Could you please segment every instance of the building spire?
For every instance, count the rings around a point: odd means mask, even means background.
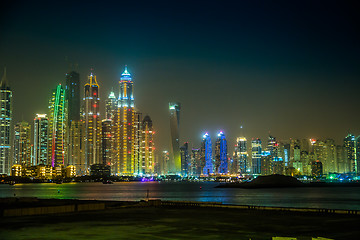
[[[6,67],[4,67],[4,72],[0,85],[1,88],[8,87],[9,86],[6,74]]]

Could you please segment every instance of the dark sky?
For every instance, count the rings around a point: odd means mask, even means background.
[[[244,126],[244,133],[247,138],[259,137],[265,140],[269,132],[279,139],[298,138],[334,138],[339,144],[348,131],[360,135],[359,89],[360,63],[359,3],[342,1],[162,1],[116,1],[7,1],[0,9],[0,67],[7,66],[7,75],[14,93],[14,120],[33,121],[34,113],[47,113],[50,91],[63,81],[68,68],[67,60],[78,63],[81,80],[84,84],[92,66],[94,67],[101,90],[102,101],[106,98],[111,88],[118,89],[118,80],[126,63],[133,76],[135,91],[135,105],[141,112],[149,114],[153,120],[156,131],[157,150],[168,149],[170,141],[168,101],[178,101],[182,103],[180,130],[181,140],[190,142],[190,146],[199,146],[203,132],[208,131],[214,142],[217,131],[224,130],[229,142],[229,151],[233,149],[234,139],[241,134],[240,125]]]

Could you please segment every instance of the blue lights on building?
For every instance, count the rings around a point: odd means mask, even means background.
[[[212,155],[212,145],[210,136],[209,136],[207,132],[203,137],[202,147],[203,149],[205,161],[205,165],[203,169],[203,174],[206,175],[213,174],[213,170]]]

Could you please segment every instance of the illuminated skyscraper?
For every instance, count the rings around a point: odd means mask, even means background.
[[[130,74],[125,65],[125,69],[121,76],[119,83],[120,85],[120,90],[119,97],[117,114],[115,124],[115,137],[117,164],[117,174],[132,175],[135,171],[134,151],[135,131],[134,123],[135,121],[134,100],[133,91],[133,82]]]
[[[143,132],[142,125],[143,127],[142,118],[142,113],[135,111],[134,116],[134,131],[135,135],[134,140],[134,174],[138,174],[143,173],[143,169],[142,154],[142,142]]]
[[[11,148],[12,142],[11,142],[12,112],[12,92],[9,85],[6,75],[6,67],[4,70],[4,74],[0,83],[0,101],[1,105],[0,112],[0,174],[6,174],[10,175],[11,165],[12,165]]]
[[[85,134],[84,138],[85,156],[85,164],[87,169],[89,169],[91,165],[100,163],[100,154],[101,132],[100,107],[99,88],[96,77],[92,72],[88,77],[89,82],[85,84],[84,103],[84,113]]]
[[[29,167],[33,165],[31,157],[31,125],[27,122],[22,121],[22,122],[15,124],[14,128],[15,132],[14,145],[14,164],[19,164],[25,167]]]
[[[261,174],[261,157],[262,151],[261,140],[257,138],[252,140],[252,174]]]
[[[245,174],[246,174],[249,167],[248,164],[248,160],[247,143],[247,139],[244,137],[238,137],[237,140],[236,150],[235,150],[238,167],[238,173]]]
[[[356,172],[359,173],[360,173],[360,134],[356,139],[356,152],[355,157],[356,155]]]
[[[153,124],[151,119],[148,115],[146,116],[145,116],[142,122],[142,126],[141,128],[142,132],[141,139],[141,165],[142,169],[141,173],[146,174],[154,174],[154,152],[153,133],[154,135],[153,128]]]
[[[111,167],[112,165],[112,149],[113,145],[112,140],[113,142],[112,131],[112,121],[109,119],[106,119],[102,120],[102,159],[101,163],[103,164]]]
[[[76,175],[85,175],[87,174],[87,170],[85,165],[84,146],[84,126],[83,121],[77,121],[73,120],[72,122],[69,130],[68,161],[67,165],[71,165],[76,167]]]
[[[190,175],[193,176],[200,176],[202,172],[202,169],[200,165],[200,149],[198,148],[192,148],[191,157],[191,166]]]
[[[214,172],[213,167],[212,150],[212,146],[211,139],[208,133],[205,133],[202,140],[200,152],[201,152],[201,165],[204,166],[203,171],[202,169],[202,174],[207,175],[213,174]]]
[[[358,167],[358,163],[356,157],[356,143],[355,136],[351,134],[348,134],[344,139],[344,146],[346,150],[347,156],[347,162],[349,163],[350,167],[350,172],[354,172],[357,173]]]
[[[66,147],[66,142],[67,120],[67,115],[65,90],[60,83],[55,90],[53,90],[51,98],[49,102],[49,127],[48,134],[49,138],[48,143],[48,163],[56,167],[64,164],[65,160]]]
[[[218,133],[218,137],[215,143],[215,173],[218,174],[227,174],[228,172],[227,152],[227,142],[224,134],[222,131]]]
[[[72,121],[79,121],[80,119],[80,82],[79,73],[75,72],[76,71],[72,71],[66,74],[66,85],[65,87],[67,104],[68,114],[68,123],[69,129]]]
[[[34,165],[40,165],[38,164],[47,165],[48,163],[48,155],[47,157],[48,151],[48,126],[49,122],[47,117],[46,114],[36,114],[36,116],[34,120],[34,144],[33,149]]]
[[[183,146],[180,147],[181,165],[181,175],[184,177],[189,175],[189,171],[190,159],[188,148],[188,142],[185,142]]]
[[[170,102],[169,105],[170,117],[170,121],[171,139],[172,153],[170,163],[170,167],[169,171],[174,174],[180,174],[181,170],[181,159],[180,155],[179,134],[179,128],[180,108],[180,103]]]
[[[117,100],[114,92],[112,91],[111,91],[108,97],[105,101],[105,115],[106,119],[109,119],[114,120],[114,118],[116,114],[118,101]]]

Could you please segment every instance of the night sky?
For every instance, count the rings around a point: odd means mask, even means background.
[[[229,152],[233,151],[234,139],[241,134],[241,124],[246,138],[259,137],[265,140],[269,132],[280,140],[295,138],[334,138],[339,145],[347,133],[360,134],[359,92],[360,88],[360,8],[358,3],[340,1],[215,1],[194,2],[178,1],[135,1],[121,2],[99,1],[23,1],[8,1],[0,9],[0,68],[7,67],[7,74],[13,93],[15,122],[24,120],[32,123],[35,113],[48,113],[48,100],[52,89],[59,83],[64,81],[69,62],[78,63],[82,85],[86,80],[92,66],[101,90],[101,100],[104,101],[112,87],[118,93],[118,81],[126,63],[133,77],[136,108],[152,118],[156,132],[156,146],[158,150],[170,149],[170,139],[168,101],[181,101],[180,131],[181,141],[189,141],[191,146],[199,146],[203,132],[208,131],[214,142],[217,131],[224,130],[229,142]]]

